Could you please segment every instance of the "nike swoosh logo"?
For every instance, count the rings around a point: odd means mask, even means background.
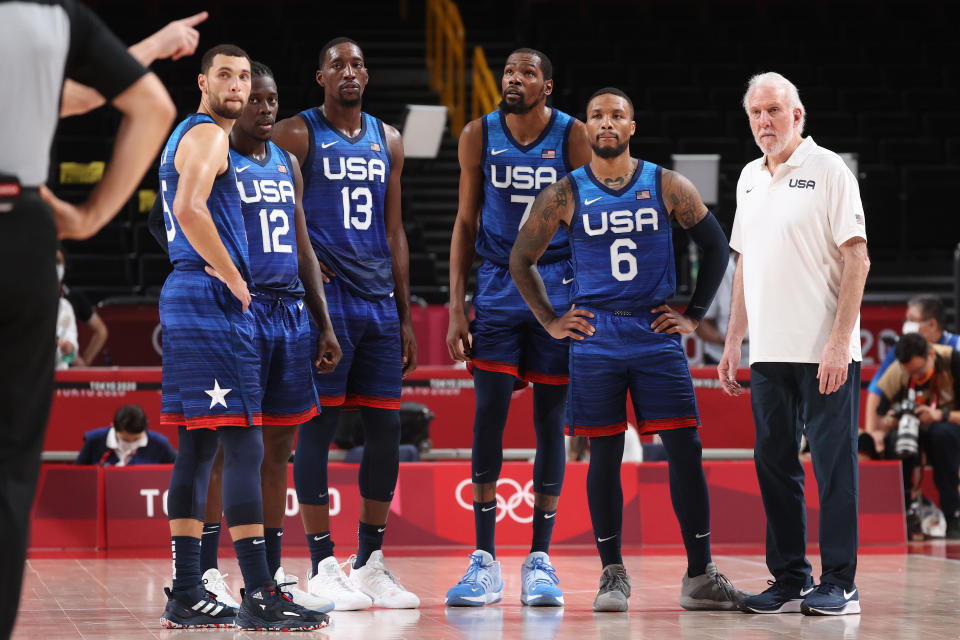
[[[508,149],[504,148],[506,149],[495,150],[491,150],[491,155],[498,155],[508,150]]]
[[[567,284],[571,283],[574,279],[575,278],[568,278],[570,279],[565,278],[562,280],[562,284]],[[545,484],[544,486],[549,486]]]
[[[335,141],[327,143],[322,143],[321,145],[322,149],[325,149],[338,143],[339,141],[340,140],[335,140]]]
[[[385,527],[383,528],[378,528],[378,533],[381,533],[385,531]]]
[[[546,514],[544,515],[544,519],[549,519],[554,518],[557,514],[557,512],[555,512],[551,514]]]
[[[704,534],[695,534],[695,538],[699,539],[704,538],[710,535],[710,532],[708,532]]]
[[[324,493],[319,494],[319,498],[321,498],[321,499],[327,496],[328,494],[328,492],[324,492]]]
[[[848,600],[857,593],[857,589],[855,588],[854,590],[848,593],[846,590],[843,591],[845,600]]]
[[[485,508],[481,508],[481,511],[484,512],[488,512],[488,511],[496,509],[496,506],[492,506],[494,507]]]
[[[254,545],[261,544],[262,544],[266,541],[262,539],[260,540],[254,540],[253,543]]]
[[[755,187],[750,187],[752,188],[746,189],[745,193],[750,193],[754,188]]]
[[[805,597],[813,591],[814,591],[815,587],[812,586],[806,589],[801,589],[799,594],[801,597]]]
[[[247,165],[243,167],[237,167],[236,170],[237,173],[240,173],[248,169],[252,165]]]
[[[616,533],[615,535],[605,538],[597,538],[597,541],[602,543],[603,542],[608,541],[616,537]]]
[[[282,531],[280,531],[276,534],[278,538],[279,537],[283,536],[284,532]]]
[[[289,616],[301,617],[300,614],[291,612],[286,612],[285,610],[284,615]]]
[[[584,200],[584,204],[588,206],[596,202],[601,199],[602,199],[602,197],[599,197],[591,199],[587,200]]]
[[[474,474],[477,478],[478,477],[484,474],[490,470],[483,470],[485,471],[477,472]]]
[[[322,536],[314,536],[314,538],[312,538],[316,541],[319,541],[325,538],[329,537],[330,534],[329,533]]]
[[[558,484],[557,482],[552,482],[554,483],[543,483],[543,486],[546,487],[550,486],[554,486]]]

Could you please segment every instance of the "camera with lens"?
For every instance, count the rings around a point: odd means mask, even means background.
[[[904,398],[894,409],[894,416],[898,421],[898,430],[895,448],[895,453],[899,459],[913,459],[919,457],[919,441],[920,421],[915,412],[917,404],[913,398]]]

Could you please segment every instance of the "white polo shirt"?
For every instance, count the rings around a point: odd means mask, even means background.
[[[842,268],[840,245],[854,237],[866,238],[864,214],[856,178],[837,154],[816,145],[808,136],[772,176],[767,170],[764,156],[748,164],[742,170],[737,187],[737,206],[730,246],[742,255],[744,291],[750,337],[750,363],[764,362],[818,363],[833,326],[837,308]],[[861,361],[860,320],[858,315],[850,340],[850,356],[853,361]]]

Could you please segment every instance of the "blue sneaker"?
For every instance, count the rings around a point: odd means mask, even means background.
[[[164,611],[161,617],[161,624],[164,628],[179,629],[234,628],[237,609],[220,602],[214,596],[198,587],[199,598],[192,594],[186,593],[176,593],[167,588],[163,588],[168,600]]]
[[[481,606],[498,602],[502,599],[503,585],[499,561],[495,561],[490,553],[479,549],[470,555],[470,564],[466,573],[456,585],[448,591],[445,600],[446,606]]]
[[[816,589],[811,578],[804,587],[786,585],[777,581],[768,580],[769,588],[759,594],[744,598],[740,604],[740,609],[747,613],[773,614],[778,613],[799,613],[805,597],[812,593]]]
[[[530,606],[563,606],[564,602],[562,591],[555,585],[560,584],[555,569],[550,563],[548,554],[544,552],[532,552],[527,557],[522,566],[521,573],[522,588],[521,597],[522,604]]]
[[[857,586],[853,585],[849,591],[838,585],[827,583],[823,583],[813,592],[804,599],[801,606],[801,612],[805,615],[827,615],[832,616],[856,614],[861,613]]]

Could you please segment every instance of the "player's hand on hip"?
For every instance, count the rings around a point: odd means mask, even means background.
[[[83,240],[92,237],[99,229],[87,207],[87,203],[76,205],[60,199],[45,185],[40,185],[39,190],[40,196],[53,212],[59,238],[64,239]]]
[[[817,376],[819,383],[819,393],[827,395],[835,392],[846,382],[849,361],[850,363],[849,345],[828,341],[824,347],[820,359]]]
[[[451,312],[446,339],[446,344],[450,358],[455,361],[465,361],[471,357],[472,337],[469,331],[469,325],[464,314],[457,312]]]
[[[321,270],[321,275],[324,285],[330,283],[332,278],[336,277],[336,274],[323,262],[318,260],[319,265]]]
[[[154,40],[157,48],[157,59],[164,59],[169,58],[176,60],[183,57],[193,55],[199,43],[199,33],[194,27],[207,19],[208,13],[204,11],[186,18],[173,21],[151,36]]]
[[[717,366],[718,377],[721,384],[721,388],[726,395],[735,397],[741,395],[743,391],[741,385],[737,382],[736,377],[741,357],[741,347],[738,345],[725,345],[723,353]]]
[[[408,323],[404,323],[401,327],[402,368],[402,378],[405,378],[417,368],[417,344],[412,325]]]
[[[251,301],[251,296],[247,285],[243,278],[238,275],[231,282],[226,279],[214,269],[208,265],[205,265],[205,272],[212,277],[216,278],[225,284],[240,302],[242,307],[242,310],[245,314]]]
[[[561,316],[553,319],[545,325],[545,328],[552,337],[559,340],[568,337],[578,340],[582,340],[586,337],[594,335],[595,331],[595,327],[588,322],[585,318],[595,318],[594,314],[588,310],[584,309],[577,309],[575,303],[568,311]]]
[[[319,335],[317,346],[317,357],[314,364],[318,373],[327,373],[334,370],[342,357],[342,350],[332,328],[329,327]]]
[[[691,334],[698,328],[699,322],[696,320],[678,312],[666,304],[664,304],[650,310],[653,313],[661,313],[651,324],[651,327],[655,333],[668,333]]]

